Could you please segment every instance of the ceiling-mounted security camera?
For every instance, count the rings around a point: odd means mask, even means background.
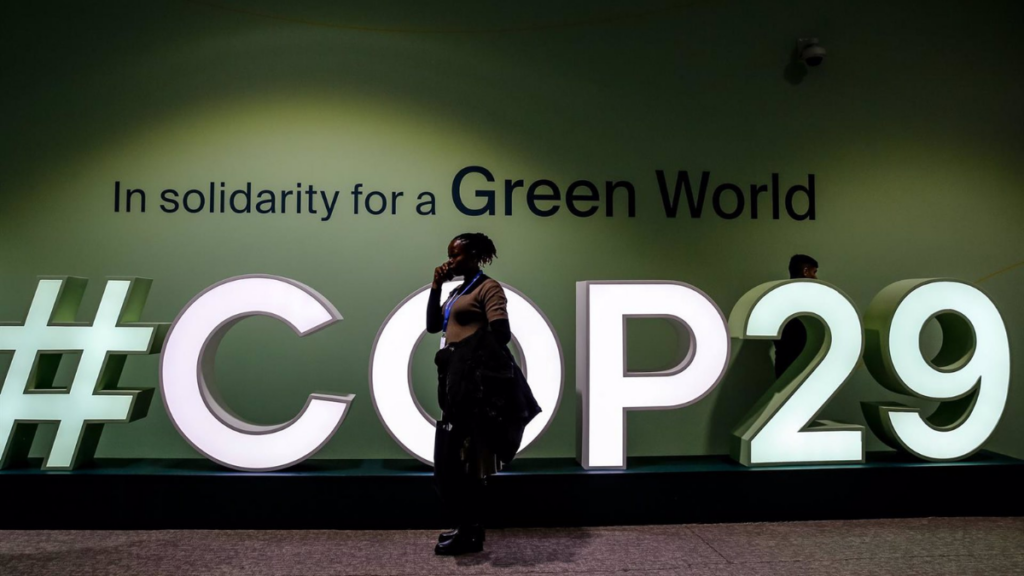
[[[800,61],[811,67],[819,66],[823,61],[826,55],[826,51],[819,43],[818,38],[800,38],[797,43],[797,54]]]

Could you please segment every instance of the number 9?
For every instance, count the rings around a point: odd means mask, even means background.
[[[919,409],[892,402],[863,402],[862,407],[868,423],[875,434],[892,447],[908,451],[923,459],[938,461],[962,459],[977,451],[992,433],[1004,411],[1009,386],[1010,356],[1007,332],[1000,314],[989,298],[977,288],[958,281],[937,279],[899,281],[888,286],[873,299],[865,316],[866,338],[864,360],[873,377],[886,388],[899,393],[941,402],[932,416],[922,417]],[[920,334],[926,322],[935,317],[942,329],[942,345],[937,355],[930,361],[923,356],[920,347]]]

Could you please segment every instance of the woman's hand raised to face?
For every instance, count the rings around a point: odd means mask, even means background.
[[[432,284],[432,289],[437,289],[441,287],[443,283],[452,277],[450,270],[450,262],[446,262],[434,269],[434,278]]]

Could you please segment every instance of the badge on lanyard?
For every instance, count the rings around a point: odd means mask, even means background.
[[[482,271],[477,273],[475,277],[467,284],[463,290],[448,301],[445,305],[441,340],[440,341],[440,348],[444,348],[446,345],[446,333],[452,308],[457,300],[464,294],[469,291],[482,274]]]

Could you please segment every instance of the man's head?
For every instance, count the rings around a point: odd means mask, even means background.
[[[818,262],[813,258],[807,255],[801,254],[796,254],[791,257],[789,264],[790,279],[805,278],[817,279]]]

